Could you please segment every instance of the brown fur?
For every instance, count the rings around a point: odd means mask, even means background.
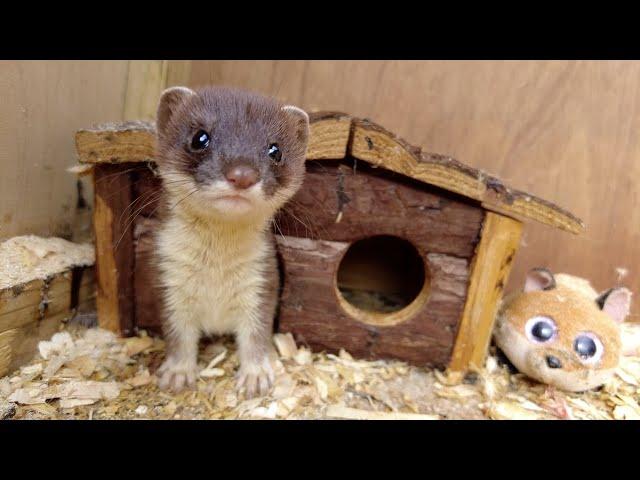
[[[285,188],[303,176],[305,163],[296,161],[284,162],[275,170],[266,160],[264,150],[269,143],[278,143],[285,158],[298,159],[304,157],[306,149],[306,128],[282,113],[283,104],[274,99],[250,92],[224,87],[206,87],[195,90],[195,95],[190,95],[178,102],[172,99],[171,103],[174,110],[170,116],[161,111],[158,120],[158,150],[162,161],[170,168],[192,176],[199,185],[223,179],[223,172],[240,162],[245,162],[256,168],[260,172],[266,195],[272,195],[276,190]],[[210,132],[212,148],[207,151],[195,152],[189,148],[189,140],[198,129]]]

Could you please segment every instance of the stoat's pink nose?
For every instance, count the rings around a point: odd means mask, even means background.
[[[258,172],[252,167],[245,165],[239,165],[231,167],[226,173],[225,176],[229,183],[230,183],[239,189],[246,189],[257,183],[258,179]]]

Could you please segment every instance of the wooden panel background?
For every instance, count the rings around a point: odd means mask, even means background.
[[[240,86],[276,96],[309,110],[339,110],[371,119],[426,150],[449,154],[466,163],[498,175],[509,184],[556,202],[574,212],[586,222],[587,230],[580,238],[532,222],[525,225],[521,249],[516,261],[509,288],[520,287],[529,268],[543,265],[591,279],[597,289],[605,289],[620,281],[638,292],[640,285],[636,266],[640,260],[640,211],[638,203],[640,194],[640,111],[640,62],[632,61],[201,61],[192,63],[190,86],[210,83]],[[637,321],[640,311],[634,301],[633,318]],[[628,270],[628,275],[620,280],[619,267]]]
[[[168,85],[183,84],[188,78],[190,61],[137,60],[112,61],[0,61],[0,240],[23,234],[53,235],[82,240],[90,233],[91,214],[75,215],[78,196],[76,176],[65,170],[76,164],[74,137],[76,131],[96,123],[124,120],[153,119],[161,91]],[[82,177],[83,195],[90,207],[93,201],[92,183],[89,177]]]
[[[65,169],[76,164],[74,136],[76,130],[96,122],[122,119],[128,67],[128,61],[0,61],[0,239],[23,234],[71,236],[78,193],[75,176]],[[89,182],[82,182],[88,187],[83,194],[88,202],[93,200]],[[84,216],[85,222],[91,218]]]

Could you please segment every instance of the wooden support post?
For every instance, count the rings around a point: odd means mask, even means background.
[[[94,226],[96,242],[97,306],[99,325],[103,328],[126,335],[133,334],[134,316],[134,300],[133,281],[134,259],[133,228],[128,224],[126,212],[131,213],[129,207],[132,201],[132,179],[127,165],[101,164],[94,168]]]
[[[467,299],[449,367],[450,378],[454,381],[460,381],[468,370],[482,367],[486,356],[500,300],[511,269],[514,257],[519,245],[522,226],[521,222],[492,212],[487,212],[483,226],[480,241],[473,261]]]

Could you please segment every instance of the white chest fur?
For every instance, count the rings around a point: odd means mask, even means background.
[[[158,245],[160,280],[165,292],[165,305],[173,328],[180,328],[182,322],[189,322],[203,332],[211,334],[236,333],[245,326],[255,322],[259,313],[262,291],[266,282],[264,268],[267,255],[271,254],[262,225],[233,225],[201,222],[175,216],[167,220],[158,234]]]

